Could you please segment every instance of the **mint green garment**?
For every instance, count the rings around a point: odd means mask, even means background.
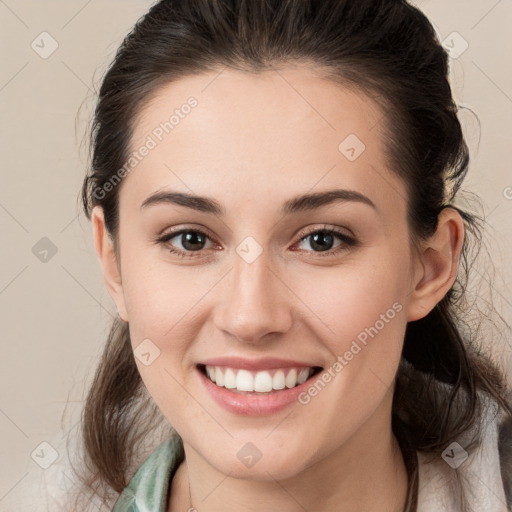
[[[119,497],[111,512],[166,512],[170,482],[179,465],[184,459],[183,443],[178,434],[167,440],[157,447],[139,468]]]

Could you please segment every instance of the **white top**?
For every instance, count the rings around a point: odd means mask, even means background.
[[[443,457],[434,459],[422,453],[418,453],[419,465],[419,481],[418,512],[458,512],[462,510],[460,486],[464,489],[463,496],[468,512],[510,512],[507,506],[500,466],[500,455],[498,449],[498,420],[491,410],[487,416],[486,426],[483,430],[481,442],[479,446],[469,453],[464,450],[464,442],[450,444],[443,453]]]

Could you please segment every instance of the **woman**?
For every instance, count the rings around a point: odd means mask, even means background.
[[[493,363],[475,349],[473,333],[463,331],[460,319],[470,235],[478,235],[477,219],[453,204],[470,161],[449,85],[447,56],[425,16],[405,1],[348,0],[296,1],[161,0],[140,20],[122,45],[102,83],[92,131],[92,169],[82,188],[84,209],[93,224],[95,242],[106,284],[119,312],[87,400],[83,424],[84,448],[90,476],[85,483],[100,494],[110,490],[115,512],[130,511],[230,510],[333,511],[506,511],[511,503],[509,460],[504,441],[512,413],[507,383]],[[143,444],[155,439],[163,421],[170,427],[142,465]]]

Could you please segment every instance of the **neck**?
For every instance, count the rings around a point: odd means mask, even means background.
[[[169,512],[192,509],[198,512],[212,512],[221,510],[225,512],[276,510],[283,512],[301,512],[305,510],[314,510],[318,512],[359,512],[366,509],[375,512],[403,512],[407,493],[407,473],[399,445],[391,430],[391,419],[385,423],[389,428],[382,428],[382,423],[369,422],[361,427],[348,441],[327,456],[304,468],[291,478],[276,481],[269,472],[266,480],[250,480],[230,477],[217,470],[188,444],[184,443],[186,458],[173,479]]]

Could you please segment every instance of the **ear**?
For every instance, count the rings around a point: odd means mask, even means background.
[[[100,261],[102,267],[104,279],[108,292],[115,303],[119,314],[123,321],[128,322],[128,316],[126,310],[122,285],[120,270],[114,250],[113,244],[105,225],[103,209],[99,206],[95,206],[92,211],[91,216],[92,220],[94,241],[97,255]]]
[[[462,217],[454,208],[446,207],[440,213],[438,219],[438,226],[435,233],[431,236],[421,249],[413,283],[414,287],[408,309],[408,321],[413,321],[425,317],[443,298],[451,288],[456,278],[464,237],[464,225]]]

